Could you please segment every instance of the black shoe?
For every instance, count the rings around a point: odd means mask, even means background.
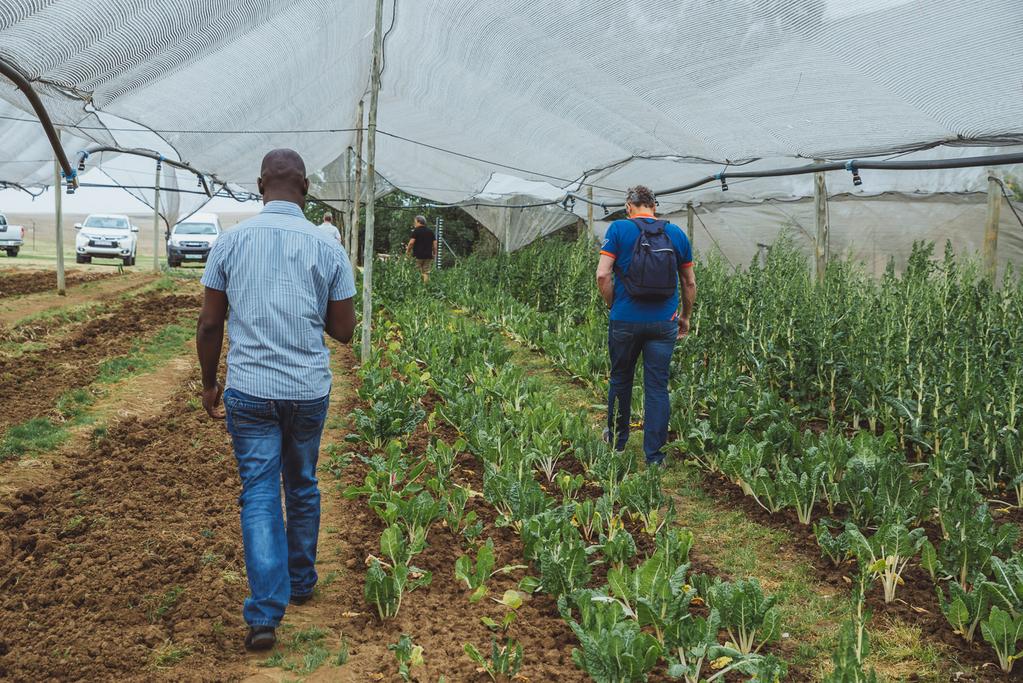
[[[306,593],[308,594],[295,595],[291,595],[289,600],[290,604],[298,606],[306,603],[310,601],[313,597],[313,593]]]
[[[267,626],[251,626],[245,639],[245,649],[252,651],[258,651],[267,650],[273,648],[276,643],[275,627]]]

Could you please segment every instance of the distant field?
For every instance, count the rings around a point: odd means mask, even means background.
[[[6,213],[9,223],[23,225],[26,229],[25,244],[17,258],[8,258],[0,252],[0,269],[11,267],[41,267],[56,263],[56,228],[54,216],[45,214],[26,214]],[[134,224],[140,228],[136,268],[150,268],[152,263],[153,227],[152,214],[128,214]],[[85,220],[85,214],[65,214],[63,224],[65,263],[74,265],[75,224]],[[223,227],[228,228],[251,216],[254,212],[238,213],[218,213]],[[80,264],[77,268],[109,269],[118,265],[120,261],[109,259],[98,259],[90,266]],[[159,242],[161,260],[166,259],[166,247],[161,226]]]

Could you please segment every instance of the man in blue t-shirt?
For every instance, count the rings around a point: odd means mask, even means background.
[[[628,219],[615,220],[607,230],[601,249],[596,275],[599,291],[610,309],[608,341],[611,365],[606,438],[619,451],[624,450],[629,436],[632,392],[635,370],[639,355],[643,356],[644,380],[644,450],[647,464],[661,464],[665,456],[662,450],[667,440],[670,407],[668,389],[670,362],[676,340],[687,336],[696,293],[690,241],[678,226],[667,222],[664,229],[674,249],[682,286],[681,299],[677,283],[673,295],[665,299],[653,301],[637,300],[630,296],[621,276],[628,271],[634,248],[641,232],[637,222],[655,223],[655,196],[647,187],[637,186],[628,190],[626,205]]]

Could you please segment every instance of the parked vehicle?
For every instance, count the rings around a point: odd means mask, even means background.
[[[171,268],[180,266],[185,262],[206,262],[213,244],[222,232],[218,216],[211,213],[197,213],[178,223],[174,226],[167,243],[168,264]]]
[[[135,264],[139,228],[131,223],[127,215],[120,214],[90,214],[83,223],[76,224],[75,228],[78,232],[76,239],[76,263],[90,263],[93,257],[108,258],[120,258],[125,266],[130,266]]]
[[[23,226],[9,224],[5,215],[0,214],[0,248],[4,249],[9,257],[16,257],[24,241],[25,230]]]

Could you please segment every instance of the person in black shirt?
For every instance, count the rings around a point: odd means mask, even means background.
[[[416,260],[417,267],[422,277],[424,283],[428,282],[430,271],[437,255],[437,242],[435,234],[427,225],[426,218],[420,215],[415,217],[412,236],[407,246],[406,255],[412,255]]]

